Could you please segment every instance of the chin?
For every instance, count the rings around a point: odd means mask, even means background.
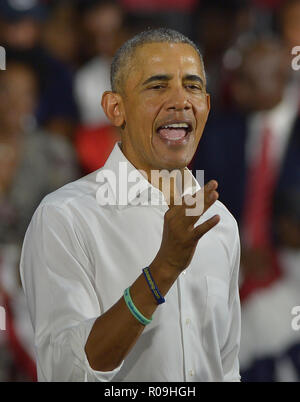
[[[182,169],[184,168],[190,163],[191,159],[192,158],[175,158],[177,159],[172,158],[168,159],[164,159],[161,164],[161,168],[159,169],[165,169],[169,170]]]

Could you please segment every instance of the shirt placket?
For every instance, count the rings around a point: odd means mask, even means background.
[[[188,305],[190,305],[188,301],[190,299],[186,285],[186,280],[188,273],[185,269],[178,278],[177,282],[178,290],[178,294],[180,317],[180,321],[182,338],[183,356],[183,363],[184,381],[189,382],[195,381],[195,376],[196,374],[192,356],[192,354],[197,352],[192,350],[192,334],[193,328],[195,324],[192,316],[192,312]]]

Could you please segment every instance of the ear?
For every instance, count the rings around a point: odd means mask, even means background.
[[[209,114],[211,106],[210,96],[207,92],[206,97],[207,106],[208,114]]]
[[[206,95],[206,106],[207,110],[206,114],[205,123],[206,124],[210,111],[211,106],[210,97],[210,96],[207,92]]]
[[[116,127],[120,127],[124,124],[125,120],[125,114],[122,105],[122,99],[120,95],[114,92],[109,91],[105,91],[102,96],[101,104],[104,111],[106,115],[112,124],[112,125]]]

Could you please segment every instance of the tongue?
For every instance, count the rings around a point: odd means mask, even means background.
[[[183,129],[160,129],[159,132],[160,137],[164,138],[162,139],[173,140],[178,140],[182,139],[186,135],[186,131]]]

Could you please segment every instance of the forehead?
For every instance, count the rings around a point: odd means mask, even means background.
[[[155,74],[169,74],[173,75],[182,74],[182,75],[189,74],[198,74],[202,78],[204,78],[204,74],[199,54],[197,52],[191,45],[182,43],[153,43],[140,46],[135,51],[132,62],[132,72],[134,69],[134,74],[129,74],[129,81],[136,81],[141,80]]]

